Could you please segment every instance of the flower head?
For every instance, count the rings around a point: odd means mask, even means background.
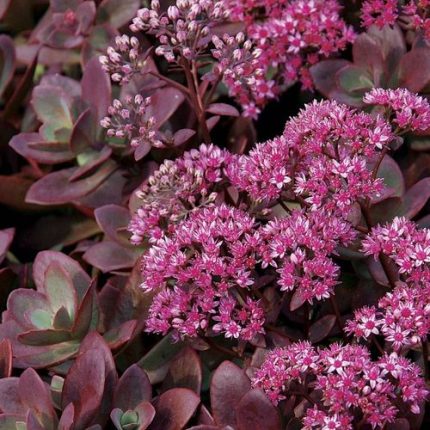
[[[387,89],[375,88],[366,94],[363,99],[366,104],[382,106],[388,111],[392,122],[397,125],[400,129],[409,131],[427,131],[430,127],[430,104],[426,99],[403,88],[395,89]]]
[[[196,336],[200,332],[209,329],[216,333],[222,333],[227,337],[250,340],[257,334],[263,332],[264,314],[258,302],[252,299],[250,288],[254,281],[251,272],[256,263],[253,257],[253,249],[248,240],[254,230],[254,220],[240,210],[221,205],[203,208],[192,213],[188,219],[174,226],[172,233],[156,241],[142,257],[141,269],[144,277],[143,289],[156,292],[156,296],[151,306],[146,330],[163,333],[172,328],[177,336]],[[248,297],[243,300],[240,290]]]
[[[356,345],[347,345],[333,344],[326,348],[318,349],[305,342],[277,349],[268,354],[263,364],[257,371],[252,381],[254,387],[262,388],[274,404],[286,397],[290,391],[299,392],[310,387],[315,394],[322,397],[322,401],[307,410],[303,419],[305,430],[320,429],[353,429],[362,418],[375,429],[381,429],[407,410],[418,414],[420,410],[419,404],[428,396],[424,381],[420,376],[420,369],[408,360],[395,354],[385,355],[373,362],[370,353],[366,348]],[[305,382],[316,378],[315,383],[309,384]]]
[[[166,160],[142,188],[135,193],[141,201],[141,205],[133,216],[128,229],[132,234],[132,243],[139,244],[146,238],[153,240],[160,238],[169,227],[170,223],[174,224],[184,218],[195,209],[212,203],[216,197],[215,186],[225,177],[223,172],[231,157],[228,152],[212,145],[202,144],[198,150],[193,149],[174,161]]]

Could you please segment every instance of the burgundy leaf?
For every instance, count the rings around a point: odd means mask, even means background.
[[[25,370],[19,379],[18,386],[18,391],[21,401],[25,407],[33,412],[38,422],[42,425],[44,429],[54,429],[57,423],[57,416],[53,407],[49,390],[47,386],[40,378],[34,369],[30,368]]]
[[[58,427],[58,430],[70,430],[73,428],[75,412],[75,408],[73,403],[69,403],[63,411],[63,412],[60,419]]]
[[[236,426],[236,414],[233,405],[238,404],[241,398],[250,390],[251,386],[250,381],[243,370],[236,365],[229,361],[224,361],[215,371],[211,380],[210,391],[211,405],[214,418],[218,425],[225,425]]]
[[[82,91],[82,99],[88,103],[91,107],[95,108],[96,115],[96,119],[99,120],[107,113],[107,110],[111,102],[111,83],[108,74],[103,70],[98,57],[95,57],[86,63],[81,83]],[[121,4],[121,9],[128,6]]]
[[[402,197],[404,193],[405,189],[405,183],[402,172],[398,164],[391,156],[385,155],[379,167],[377,174],[377,178],[382,178],[384,182],[384,189],[379,196],[372,197],[371,200],[372,204],[378,203],[388,198],[395,197]]]
[[[89,108],[82,112],[76,121],[73,128],[70,139],[70,147],[74,154],[78,154],[85,151],[90,149],[96,141],[97,131],[97,120],[93,111]]]
[[[30,187],[26,197],[27,202],[43,205],[60,204],[69,203],[88,194],[96,188],[112,174],[117,168],[117,164],[110,160],[102,165],[98,171],[91,176],[75,182],[70,182],[70,178],[75,174],[78,168],[71,168],[48,174]]]
[[[305,302],[306,301],[300,291],[301,290],[296,290],[293,294],[290,302],[290,306],[289,308],[291,312],[293,312],[301,307]]]
[[[72,280],[75,289],[78,295],[78,300],[82,300],[85,293],[88,289],[91,281],[91,279],[76,261],[64,254],[56,251],[43,251],[38,253],[35,259],[33,267],[33,277],[38,290],[45,291],[46,273],[49,266],[52,262],[58,262],[68,274]]]
[[[49,147],[44,144],[43,137],[38,133],[20,133],[12,138],[9,143],[9,144],[17,153],[26,158],[34,160],[40,163],[49,165],[54,164],[63,163],[74,159],[75,155],[67,146],[60,143],[53,142]]]
[[[11,343],[9,339],[3,339],[0,343],[0,378],[7,378],[11,376],[12,370],[12,348]]]
[[[371,72],[374,82],[379,82],[384,69],[384,60],[381,48],[376,39],[367,33],[361,33],[355,41],[352,48],[354,63],[355,64],[365,70]]]
[[[95,307],[96,295],[95,286],[95,282],[93,281],[87,291],[83,298],[78,309],[77,310],[73,326],[71,329],[71,336],[75,339],[80,339],[93,328],[97,327],[98,319],[98,313]]]
[[[3,34],[4,35],[0,35],[0,68],[1,66],[0,75],[0,98],[8,85],[12,78],[15,70],[15,50],[14,43],[11,37]]]
[[[313,343],[317,343],[321,341],[327,337],[330,333],[334,326],[336,322],[336,315],[326,315],[321,318],[312,324],[309,329],[309,340]]]
[[[402,208],[403,210],[397,215],[404,216],[410,219],[417,215],[424,206],[430,197],[430,178],[428,177],[421,180],[408,189],[404,196]]]
[[[3,19],[4,16],[7,12],[12,0],[1,0],[0,3],[0,19]]]
[[[90,349],[78,357],[67,374],[64,384],[62,395],[62,409],[66,408],[71,402],[74,406],[75,410],[74,423],[74,429],[79,430],[83,430],[94,422],[98,414],[101,405],[105,383],[105,363],[102,351],[97,349]]]
[[[172,361],[169,368],[169,371],[164,382],[163,387],[165,389],[176,387],[188,388],[200,395],[202,380],[202,367],[200,359],[194,348],[188,347],[182,350]]]
[[[405,87],[413,92],[419,92],[430,83],[430,48],[415,48],[404,55],[401,60],[399,66],[399,70],[400,86]]]
[[[195,135],[196,133],[194,130],[185,128],[179,130],[175,133],[173,137],[173,141],[175,146],[179,146],[188,141],[191,137]]]
[[[214,103],[210,105],[206,108],[207,112],[223,116],[232,116],[236,117],[240,115],[238,110],[235,107],[228,104],[222,103]]]
[[[119,326],[114,327],[105,333],[104,333],[103,337],[105,341],[108,345],[110,349],[115,350],[121,347],[126,343],[132,338],[136,331],[137,325],[137,320],[131,320],[125,322]]]
[[[156,414],[155,418],[148,430],[182,430],[194,414],[200,402],[200,398],[191,390],[184,388],[174,388],[160,395],[155,404]]]
[[[116,0],[103,0],[100,4],[97,9],[97,15],[96,19],[97,23],[104,23],[106,22],[112,25],[113,28],[119,28],[128,23],[135,16],[140,4],[140,0],[122,0],[120,3]]]
[[[158,90],[151,96],[151,103],[149,109],[151,113],[155,118],[157,127],[159,127],[163,125],[177,109],[181,105],[185,98],[182,92],[174,88],[170,87],[166,87]]]
[[[334,60],[327,60],[319,62],[310,68],[310,72],[312,76],[313,81],[317,90],[327,98],[331,98],[332,94],[337,87],[337,83],[334,77],[337,72],[344,67],[351,63],[347,62],[349,61],[338,59]]]
[[[86,251],[83,257],[87,262],[96,267],[105,273],[121,269],[129,269],[133,267],[139,254],[138,250],[127,248],[115,242],[107,241],[99,242]]]
[[[107,205],[96,209],[94,213],[97,223],[109,239],[115,242],[121,243],[124,245],[129,245],[129,234],[126,230],[130,220],[130,212],[125,208],[118,205]]]
[[[86,336],[81,345],[79,350],[80,354],[86,353],[88,351],[97,350],[102,356],[104,362],[105,376],[105,380],[103,394],[100,404],[97,420],[97,423],[103,425],[107,422],[112,406],[113,396],[114,390],[118,382],[118,375],[113,357],[109,347],[101,335],[95,331],[92,331]]]
[[[88,159],[86,163],[77,169],[69,179],[70,182],[75,182],[87,178],[91,175],[96,173],[97,168],[101,166],[106,160],[108,160],[112,153],[112,151],[109,147],[105,146],[101,151],[92,151],[88,155]]]
[[[19,378],[15,377],[9,377],[0,379],[0,413],[21,415],[25,415],[26,411],[26,407],[22,403],[18,392],[18,388]]]
[[[140,404],[136,406],[135,410],[138,414],[139,418],[139,425],[138,430],[143,430],[147,429],[152,422],[156,414],[156,411],[154,407],[148,401],[144,401],[140,403]]]
[[[276,408],[272,404],[266,396],[263,391],[258,389],[259,390],[252,390],[243,396],[236,408],[237,426],[237,430],[247,430],[251,429],[256,430],[281,430],[281,422],[279,414]]]
[[[134,364],[126,370],[119,380],[118,384],[115,390],[113,403],[114,407],[123,410],[123,411],[135,409],[138,404],[144,401],[150,401],[152,397],[152,388],[149,380],[145,372],[138,366]]]

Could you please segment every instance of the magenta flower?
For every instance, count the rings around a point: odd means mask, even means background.
[[[134,151],[136,151],[135,156],[138,159],[147,154],[152,147],[162,147],[164,146],[157,133],[155,118],[150,113],[148,107],[151,102],[150,96],[145,99],[139,94],[133,98],[128,95],[122,103],[120,100],[115,99],[112,105],[108,109],[109,116],[103,118],[100,122],[101,126],[107,129],[107,135],[111,137],[115,137],[122,140],[126,140]]]
[[[213,202],[216,197],[215,185],[221,182],[224,176],[223,171],[231,157],[228,151],[209,145],[202,144],[198,150],[193,149],[174,161],[166,160],[136,194],[142,203],[133,216],[128,229],[132,234],[131,241],[135,244],[141,243],[144,239],[155,240],[163,236],[163,232],[169,228],[169,223],[175,223],[183,219],[191,212],[199,207],[205,206]]]
[[[366,348],[356,345],[347,345],[333,344],[326,348],[316,348],[307,342],[300,342],[285,348],[278,348],[269,353],[261,367],[257,371],[252,382],[255,387],[262,388],[274,404],[292,395],[300,396],[302,392],[308,398],[321,398],[322,402],[316,402],[313,408],[308,408],[303,419],[304,430],[321,429],[353,429],[361,419],[376,429],[382,429],[388,423],[392,422],[407,411],[416,414],[420,412],[420,403],[428,396],[424,381],[421,377],[419,368],[407,359],[394,354],[385,355],[373,362],[370,353]]]
[[[198,210],[192,213],[189,218],[173,227],[172,233],[156,241],[142,257],[141,269],[144,277],[142,288],[147,291],[156,291],[156,296],[150,308],[146,328],[150,332],[165,333],[172,328],[177,337],[189,336],[194,337],[208,332],[221,333],[228,337],[250,340],[257,334],[263,332],[264,314],[258,302],[253,300],[250,288],[254,282],[251,272],[256,264],[252,244],[249,240],[255,229],[254,222],[245,212],[223,205]]]
[[[302,300],[311,303],[315,300],[321,300],[329,297],[338,281],[339,268],[329,256],[334,253],[337,245],[341,244],[345,245],[353,240],[355,233],[349,224],[334,217],[328,217],[316,212],[293,211],[288,217],[272,221],[258,230],[256,239],[257,245],[257,253],[264,268],[270,265],[276,268],[280,276],[278,283],[282,291],[290,291],[297,290],[299,296]]]
[[[422,97],[412,93],[406,89],[401,88],[393,90],[391,89],[386,90],[379,88],[375,88],[365,95],[363,100],[366,104],[381,106],[385,108],[390,119],[402,131],[427,131],[430,127],[430,105],[428,101]]]

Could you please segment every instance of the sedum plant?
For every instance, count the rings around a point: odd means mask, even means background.
[[[329,430],[416,430],[429,428],[430,241],[430,199],[429,1],[213,0],[17,0],[0,2],[0,308],[0,428],[15,430]]]

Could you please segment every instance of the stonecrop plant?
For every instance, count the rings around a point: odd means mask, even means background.
[[[0,430],[418,430],[430,427],[430,1],[376,0],[17,0],[0,2],[0,286]]]

